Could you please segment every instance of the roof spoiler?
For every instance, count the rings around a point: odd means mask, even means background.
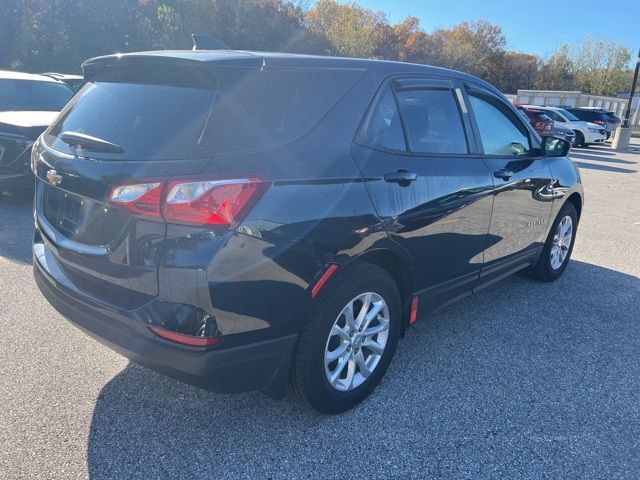
[[[219,40],[212,36],[203,34],[192,34],[193,46],[192,51],[201,50],[229,50],[228,46]]]

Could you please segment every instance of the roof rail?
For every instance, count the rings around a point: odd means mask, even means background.
[[[201,50],[229,50],[228,46],[219,40],[212,36],[203,34],[192,34],[193,46],[192,51]]]

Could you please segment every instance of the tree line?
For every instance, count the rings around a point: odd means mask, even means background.
[[[483,20],[463,22],[453,27],[429,32],[421,27],[419,19],[411,16],[393,25],[384,13],[366,9],[354,3],[331,0],[304,1],[270,0],[2,0],[0,10],[0,68],[40,72],[46,71],[79,72],[81,62],[90,57],[117,52],[163,49],[187,49],[191,47],[190,33],[211,34],[233,48],[360,57],[406,61],[452,68],[476,75],[492,83],[506,93],[514,93],[519,89],[545,89],[580,90],[587,93],[613,95],[629,87],[631,73],[629,66],[631,51],[614,40],[602,40],[589,35],[577,45],[560,45],[549,58],[509,50],[507,39],[499,26]]]

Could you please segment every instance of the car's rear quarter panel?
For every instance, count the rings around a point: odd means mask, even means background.
[[[190,302],[214,313],[222,334],[244,333],[241,340],[245,342],[251,337],[272,338],[300,331],[312,305],[310,289],[329,263],[344,264],[376,244],[388,240],[365,188],[361,174],[350,153],[351,142],[360,121],[379,83],[378,75],[363,70],[360,77],[313,129],[293,142],[264,149],[216,155],[202,172],[225,176],[258,176],[269,180],[270,186],[234,233],[207,231],[192,227],[169,226],[159,276],[161,298],[188,298]],[[232,136],[243,132],[228,132]]]

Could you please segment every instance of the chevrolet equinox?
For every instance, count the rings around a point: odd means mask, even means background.
[[[519,270],[527,269],[535,279],[551,282],[563,274],[569,260],[583,203],[583,193],[577,168],[566,156],[569,146],[565,140],[539,137],[500,92],[479,78],[446,69],[396,62],[226,50],[140,52],[99,57],[82,64],[86,83],[34,145],[30,167],[36,175],[34,273],[41,292],[60,313],[94,338],[138,363],[188,383],[219,392],[261,390],[274,397],[283,396],[287,388],[320,412],[337,413],[355,406],[372,392],[390,365],[399,338],[416,321]]]

